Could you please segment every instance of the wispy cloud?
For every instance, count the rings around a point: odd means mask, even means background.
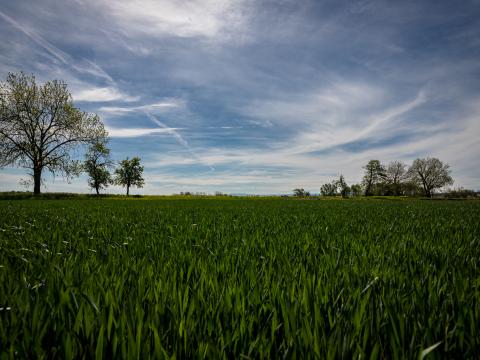
[[[181,129],[178,128],[122,128],[116,128],[107,126],[106,129],[110,137],[117,138],[124,138],[141,137],[149,135],[162,134],[170,134]]]
[[[122,115],[122,114],[136,112],[140,111],[143,112],[148,112],[167,111],[172,109],[176,109],[180,108],[184,106],[184,101],[177,99],[170,99],[168,100],[144,105],[127,107],[129,106],[104,106],[99,108],[98,111],[102,113]]]
[[[0,11],[0,17],[2,18],[17,30],[21,32],[28,37],[45,50],[57,60],[64,64],[68,64],[71,59],[69,55],[56,47],[39,35],[34,31],[24,26],[11,17],[4,13],[5,12]]]
[[[146,111],[144,112],[150,120],[156,124],[162,129],[166,131],[175,138],[178,143],[185,148],[194,160],[199,162],[204,164],[204,162],[197,153],[193,150],[189,144],[179,132],[178,130],[168,127],[163,123],[154,115]],[[210,171],[215,171],[214,167],[209,165]]]
[[[77,91],[73,90],[72,96],[74,101],[93,102],[103,102],[120,101],[131,102],[139,100],[139,96],[130,96],[121,92],[115,87],[108,87],[94,88],[88,87]]]
[[[124,30],[154,36],[162,35],[184,37],[225,38],[233,31],[244,25],[245,19],[243,15],[245,11],[244,1],[220,0],[193,0],[186,2],[163,0],[146,0],[140,4],[126,0],[121,0],[114,4],[109,1],[94,1],[95,5],[104,9],[121,25]]]
[[[98,102],[119,100],[128,101],[133,101],[138,100],[138,97],[129,96],[123,93],[118,89],[116,84],[112,77],[97,64],[87,59],[77,60],[51,43],[41,36],[35,31],[23,25],[0,10],[0,18],[2,18],[14,28],[25,35],[52,56],[54,61],[64,66],[68,67],[81,74],[89,74],[101,79],[106,80],[109,86],[100,88],[85,88],[78,91],[74,94],[75,101],[83,101]]]
[[[73,64],[73,68],[81,73],[85,73],[90,74],[96,77],[104,79],[111,85],[115,85],[115,82],[113,78],[107,73],[97,64],[87,59],[83,59],[83,61],[77,64]]]

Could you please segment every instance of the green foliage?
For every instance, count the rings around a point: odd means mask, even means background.
[[[337,180],[337,185],[340,193],[343,198],[349,197],[348,196],[350,192],[350,188],[347,184],[345,180],[343,175],[340,175],[340,177],[338,181]]]
[[[340,178],[329,183],[322,185],[320,189],[320,194],[325,197],[329,197],[336,196],[338,193],[344,198],[348,197],[351,191],[350,187],[347,184],[343,175],[340,175]]]
[[[120,162],[120,166],[115,170],[115,176],[114,183],[122,186],[126,187],[127,191],[127,197],[129,194],[129,190],[131,186],[141,188],[144,184],[144,180],[142,176],[144,167],[140,165],[140,157],[135,157],[130,160],[128,158]]]
[[[451,358],[474,359],[480,357],[480,275],[478,269],[480,229],[480,203],[476,201],[363,200],[337,201],[295,201],[287,199],[203,199],[135,200],[125,201],[92,197],[88,200],[5,200],[0,203],[0,358],[277,358],[346,358]]]
[[[310,195],[310,193],[302,188],[297,188],[293,190],[293,195],[297,197],[309,197]]]
[[[320,189],[320,192],[322,196],[335,196],[337,193],[338,185],[337,181],[332,181],[331,183],[327,183],[322,185]]]
[[[361,184],[352,184],[350,188],[351,190],[352,196],[357,197],[362,195],[362,188]]]
[[[387,165],[385,173],[385,181],[383,195],[390,195],[399,196],[404,194],[403,182],[407,179],[407,165],[400,161],[392,161]]]
[[[53,80],[38,86],[33,75],[29,76],[21,72],[17,74],[9,73],[5,83],[0,83],[0,167],[14,165],[28,168],[34,181],[34,193],[39,195],[43,170],[47,169],[53,173],[60,172],[69,177],[77,176],[80,170],[79,161],[72,158],[73,151],[78,145],[101,141],[108,136],[98,116],[85,113],[75,107],[65,82]]]
[[[385,167],[381,164],[379,160],[370,160],[364,167],[365,173],[363,179],[363,183],[365,190],[365,195],[368,196],[377,195],[375,189],[381,182],[385,180],[386,176],[386,171]]]
[[[453,185],[453,180],[449,173],[451,173],[449,165],[444,163],[436,158],[424,158],[422,159],[416,159],[411,166],[408,171],[411,180],[416,183],[421,185],[423,187],[424,195],[428,197],[432,197],[433,191],[447,185]]]
[[[113,164],[110,158],[110,151],[103,142],[97,142],[90,146],[85,156],[84,169],[89,177],[88,183],[89,187],[96,190],[96,194],[99,195],[99,190],[106,188],[112,181],[112,179],[108,168],[112,166]]]

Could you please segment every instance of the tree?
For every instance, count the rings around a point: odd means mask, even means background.
[[[34,181],[34,194],[39,194],[42,180],[42,173],[45,168],[49,170],[54,174],[59,171],[68,177],[78,174],[78,162],[73,159],[72,150],[79,145],[97,142],[107,137],[107,133],[98,116],[85,113],[75,107],[65,82],[55,80],[46,82],[42,85],[37,85],[34,75],[28,76],[21,72],[17,74],[10,73],[5,83],[0,83],[0,166],[19,166],[29,169]]]
[[[333,181],[333,182],[322,185],[320,189],[320,192],[322,196],[335,196],[337,193],[337,187],[338,185],[336,181]]]
[[[84,169],[87,173],[89,177],[88,184],[90,188],[95,189],[97,195],[99,195],[99,190],[107,187],[112,181],[108,168],[112,166],[113,164],[110,158],[110,150],[107,148],[105,143],[99,143],[91,144],[85,156]]]
[[[362,186],[359,184],[352,184],[350,188],[351,188],[351,192],[353,197],[360,196],[362,193]]]
[[[299,197],[303,197],[310,196],[310,193],[306,191],[302,188],[297,188],[293,190],[293,192],[294,196]]]
[[[375,186],[379,184],[385,177],[385,167],[381,164],[379,160],[371,160],[364,166],[365,172],[363,182],[365,189],[365,195],[370,196],[374,194]]]
[[[416,159],[408,170],[408,173],[412,181],[421,184],[425,196],[431,197],[434,190],[444,186],[453,184],[453,180],[450,175],[451,172],[448,164],[444,164],[437,158],[425,158],[423,159]]]
[[[388,186],[393,194],[393,195],[398,196],[402,194],[402,183],[406,178],[406,173],[407,175],[406,169],[407,165],[400,161],[393,161],[388,164],[385,173],[385,178]]]
[[[350,192],[350,188],[345,181],[345,180],[342,174],[340,177],[338,181],[337,180],[337,185],[341,195],[342,195],[343,198],[346,198]]]
[[[139,188],[143,187],[144,183],[144,179],[142,177],[144,167],[140,165],[140,157],[135,157],[130,160],[128,158],[120,162],[120,167],[115,170],[115,175],[114,183],[121,186],[126,187],[127,191],[127,196],[129,196],[129,190],[131,186]]]

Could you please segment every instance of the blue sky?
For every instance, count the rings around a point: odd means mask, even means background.
[[[350,184],[362,181],[362,167],[369,159],[400,160],[410,163],[417,157],[437,157],[450,164],[456,186],[480,189],[480,1],[355,1],[152,0],[142,1],[74,0],[61,2],[47,1],[3,1],[0,10],[0,78],[4,81],[8,72],[24,71],[35,74],[38,80],[62,79],[66,81],[77,107],[100,115],[111,135],[110,146],[114,160],[140,155],[145,167],[146,186],[135,193],[166,194],[189,191],[268,194],[289,192],[299,186],[316,193],[322,184],[342,174]],[[85,176],[66,183],[59,177],[46,176],[44,190],[88,192]],[[18,180],[26,177],[23,169],[5,168],[0,170],[0,190],[22,190]],[[108,192],[120,192],[121,188],[111,187]]]

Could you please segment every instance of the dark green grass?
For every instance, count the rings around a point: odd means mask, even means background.
[[[425,349],[438,344],[427,356],[433,358],[480,358],[480,202],[420,201],[311,201],[276,199],[209,199],[126,201],[100,199],[88,201],[70,200],[0,201],[0,358],[46,357],[51,358],[222,358],[417,358]]]

